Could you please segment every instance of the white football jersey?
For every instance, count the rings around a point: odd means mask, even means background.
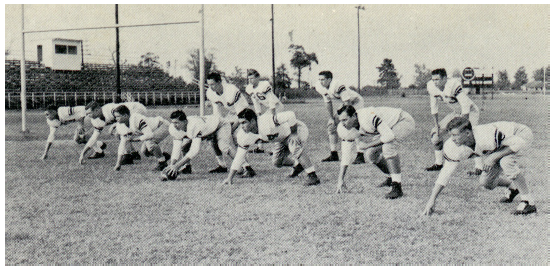
[[[340,100],[344,102],[350,101],[355,108],[359,109],[364,107],[364,101],[362,96],[344,85],[336,80],[332,80],[330,84],[329,89],[327,89],[317,82],[316,87],[316,91],[321,94],[325,102],[331,102],[332,99],[336,99]]]
[[[248,107],[248,102],[235,85],[223,82],[222,81],[223,91],[222,95],[217,94],[215,91],[210,88],[206,91],[206,96],[211,103],[214,111],[214,114],[219,115],[219,108],[217,104],[222,104],[227,111],[224,115],[229,114],[227,113],[237,114],[244,109]]]
[[[203,138],[212,134],[217,131],[218,127],[220,123],[220,119],[214,115],[210,115],[208,116],[193,116],[187,117],[188,122],[186,131],[177,130],[173,124],[170,125],[169,130],[171,136],[176,140],[199,138]]]
[[[160,124],[164,121],[162,117],[156,116],[158,117],[147,117],[141,114],[137,113],[131,113],[129,121],[129,126],[122,123],[117,123],[117,126],[116,126],[118,134],[122,135],[137,134],[144,134],[146,131],[152,133],[152,131],[158,128]]]
[[[458,162],[469,158],[474,155],[481,156],[489,154],[503,146],[509,146],[514,152],[518,152],[528,142],[523,138],[516,135],[517,131],[527,127],[524,125],[513,122],[501,121],[472,127],[475,140],[475,148],[473,149],[465,145],[457,146],[456,145],[451,138],[446,141],[444,149],[444,157],[449,161]]]
[[[291,127],[298,123],[295,114],[291,111],[277,113],[276,117],[277,117],[278,126],[275,125],[272,114],[264,114],[258,117],[258,134],[251,133],[247,133],[241,128],[237,136],[239,146],[247,149],[250,145],[254,145],[259,139],[266,142],[283,142],[291,133]]]
[[[146,112],[146,107],[142,104],[138,102],[127,102],[123,103],[109,103],[102,106],[102,116],[100,117],[91,119],[91,123],[95,129],[101,131],[106,126],[112,124],[116,122],[113,112],[117,107],[121,105],[125,105],[129,109],[131,113],[137,113],[142,114]]]
[[[256,112],[259,114],[261,113],[261,105],[262,105],[270,109],[274,108],[275,109],[283,106],[277,97],[273,92],[270,83],[267,81],[260,81],[256,88],[251,84],[247,85],[246,90],[247,94],[250,96],[254,106]]]
[[[384,107],[368,107],[361,109],[357,110],[358,119],[360,127],[358,132],[362,135],[374,135],[379,133],[378,129],[381,124],[385,124],[387,127],[391,128],[399,121],[402,110],[398,108]]]
[[[85,110],[85,106],[66,106],[57,108],[58,117],[52,121],[47,119],[47,123],[50,127],[57,128],[62,125],[64,125],[72,122],[79,121],[85,118],[86,114]]]
[[[476,104],[468,97],[469,89],[462,87],[461,80],[457,78],[449,78],[446,83],[443,91],[438,88],[432,80],[427,83],[427,90],[430,96],[431,114],[438,114],[438,106],[437,102],[441,101],[448,105],[455,113],[460,114],[467,114],[471,111],[478,111]]]

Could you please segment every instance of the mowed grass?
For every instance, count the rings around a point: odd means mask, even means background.
[[[329,152],[326,131],[327,113],[320,99],[309,100],[304,104],[286,104],[311,129],[307,149],[323,184],[311,187],[302,186],[305,175],[295,179],[286,178],[291,168],[273,168],[268,154],[250,154],[248,159],[258,174],[252,179],[236,179],[232,186],[219,186],[226,175],[206,173],[217,165],[210,147],[206,144],[193,162],[193,174],[171,182],[160,182],[157,172],[150,171],[155,163],[153,158],[143,159],[133,166],[123,166],[121,171],[112,171],[118,141],[104,134],[108,146],[105,158],[77,165],[80,147],[69,140],[74,126],[60,127],[60,140],[54,143],[47,161],[40,160],[48,130],[41,111],[30,111],[28,117],[30,133],[24,137],[20,134],[20,115],[15,111],[6,111],[5,247],[6,265],[549,265],[550,210],[549,155],[549,100],[543,96],[496,96],[494,100],[472,97],[482,109],[481,123],[504,120],[521,122],[531,127],[535,136],[522,162],[539,211],[529,216],[511,216],[517,204],[499,204],[498,199],[504,194],[501,188],[489,191],[477,186],[477,178],[465,175],[474,166],[472,161],[463,162],[436,203],[436,214],[430,217],[420,216],[438,173],[423,170],[433,162],[433,151],[429,141],[430,121],[428,97],[365,97],[367,105],[401,107],[416,119],[416,131],[400,148],[405,196],[393,201],[383,198],[389,189],[374,187],[385,178],[378,169],[369,164],[350,166],[347,176],[348,194],[334,194],[339,163],[320,163]],[[174,107],[149,108],[149,114],[168,117]],[[198,114],[198,107],[185,108],[187,114]],[[172,148],[168,139],[162,147],[167,151]]]

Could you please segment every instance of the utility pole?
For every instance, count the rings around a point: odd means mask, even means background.
[[[272,17],[271,21],[272,35],[272,83],[273,85],[272,86],[274,94],[276,93],[276,86],[275,67],[275,53],[274,34],[274,6],[275,5],[271,4],[271,9]]]
[[[119,27],[116,27],[116,102],[121,102],[121,92],[120,75],[121,71],[120,70],[120,52],[119,31]],[[118,25],[119,21],[118,8],[118,4],[115,4],[115,20],[116,26]]]
[[[205,79],[205,69],[204,40],[204,4],[202,4],[200,14],[201,12],[201,45],[199,53],[199,82],[200,100],[199,104],[200,108],[200,116],[204,116],[205,111],[205,91],[204,87]]]
[[[360,58],[360,14],[360,9],[365,10],[364,6],[359,5],[359,6],[354,7],[357,9],[357,23],[358,41],[358,90],[359,94],[361,92],[360,77],[360,65],[361,67]]]

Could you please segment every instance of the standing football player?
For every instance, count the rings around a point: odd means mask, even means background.
[[[360,109],[364,107],[364,100],[361,95],[350,89],[349,89],[343,84],[333,79],[333,74],[329,71],[321,71],[319,74],[320,85],[316,85],[317,92],[321,94],[326,105],[329,117],[327,126],[331,155],[321,161],[324,162],[328,162],[339,161],[339,158],[337,150],[337,145],[339,140],[337,132],[338,118],[333,109],[332,99],[337,99],[341,100],[343,105],[350,105],[355,107],[355,109]],[[353,163],[354,164],[358,164],[365,163],[363,152],[363,150],[359,148],[357,142],[357,155]]]
[[[113,103],[109,103],[102,106],[97,101],[92,101],[85,106],[85,114],[91,118],[91,124],[93,125],[94,129],[93,133],[81,152],[79,163],[84,165],[84,157],[87,151],[93,147],[97,142],[97,140],[105,126],[111,125],[110,132],[111,134],[112,127],[115,127],[116,120],[113,114],[114,110],[120,105],[124,105],[128,107],[131,113],[138,113],[142,114],[146,113],[146,107],[142,104],[138,102],[128,102],[119,104]],[[92,159],[104,157],[104,152],[96,152],[87,158]],[[133,149],[129,149],[134,159],[140,159],[140,154]],[[130,142],[128,145],[133,146]]]
[[[213,114],[218,116],[223,121],[231,124],[231,135],[233,137],[238,126],[238,121],[237,114],[244,109],[248,107],[248,102],[239,89],[234,85],[222,81],[222,76],[218,73],[210,73],[207,77],[207,83],[209,87],[207,90],[206,95],[207,99],[211,102],[213,109]],[[213,143],[214,148],[219,165],[214,169],[209,171],[212,173],[227,173],[227,165],[221,150],[217,147],[218,143]]]
[[[474,125],[478,125],[479,113],[479,109],[475,103],[468,97],[469,90],[462,87],[460,78],[448,78],[445,68],[432,70],[432,80],[427,83],[427,88],[430,98],[430,104],[434,125],[431,132],[431,139],[434,149],[435,163],[424,170],[429,171],[437,171],[441,170],[443,163],[443,139],[447,132],[445,128],[448,122],[455,117],[463,117],[467,119]],[[446,104],[454,111],[447,115],[440,121],[438,115],[438,102],[442,102]],[[482,166],[479,159],[475,159],[475,174],[479,174]]]
[[[249,69],[247,72],[247,77],[249,83],[246,88],[246,93],[250,96],[253,103],[254,109],[258,116],[262,115],[262,106],[266,107],[267,109],[265,113],[270,113],[275,120],[277,112],[283,111],[284,107],[281,102],[274,93],[272,87],[268,81],[260,81],[260,75],[257,70]],[[262,148],[262,142],[259,142],[256,149],[253,150],[254,153],[264,153],[264,150]]]
[[[506,196],[501,199],[501,203],[511,203],[517,195],[521,193],[521,202],[513,213],[518,215],[536,212],[536,207],[531,193],[528,187],[524,176],[519,167],[518,161],[521,157],[521,152],[533,138],[533,134],[530,128],[522,124],[511,122],[501,121],[483,125],[473,126],[469,120],[460,116],[451,120],[446,127],[451,137],[446,141],[444,150],[446,162],[439,174],[423,213],[425,215],[431,215],[434,210],[435,201],[448,182],[450,177],[460,162],[474,156],[481,158],[483,162],[483,172],[480,176],[479,181],[484,188],[491,190],[499,186],[508,188]],[[506,177],[501,178],[501,171]]]
[[[70,123],[76,122],[77,124],[74,134],[73,139],[76,143],[81,144],[86,142],[86,132],[84,128],[84,120],[86,116],[85,110],[85,106],[65,106],[61,107],[49,106],[45,110],[45,117],[50,130],[46,143],[45,149],[41,159],[47,159],[49,151],[55,138],[55,134],[58,128],[62,125],[66,125]],[[104,142],[100,142],[97,146],[97,144],[92,145],[92,148],[98,153],[103,153]]]
[[[234,158],[236,149],[232,146],[231,127],[229,123],[221,121],[219,117],[215,115],[205,116],[195,116],[187,117],[185,113],[179,109],[170,114],[171,124],[168,131],[173,138],[173,148],[169,166],[164,169],[162,176],[162,181],[170,180],[174,180],[179,173],[186,174],[192,173],[191,160],[196,157],[199,151],[202,140],[209,140],[213,143],[218,143],[217,147],[226,155]],[[255,173],[251,166],[245,165],[243,177],[253,177]]]
[[[238,115],[241,127],[238,132],[237,136],[239,147],[231,166],[231,170],[223,184],[232,184],[232,180],[245,161],[245,157],[249,146],[253,145],[260,140],[273,143],[273,150],[272,161],[275,167],[294,166],[293,172],[289,177],[294,178],[304,171],[308,174],[308,180],[303,184],[306,186],[316,185],[320,183],[313,166],[304,147],[308,138],[308,129],[304,123],[296,119],[294,112],[288,111],[278,113],[275,122],[271,114],[266,113],[258,117],[254,111],[247,108],[240,112]]]
[[[124,105],[120,105],[114,109],[113,114],[117,122],[116,129],[120,137],[120,144],[118,148],[118,156],[114,170],[119,171],[122,164],[132,164],[134,159],[128,151],[129,148],[128,143],[142,141],[141,152],[146,157],[154,155],[157,159],[158,163],[154,170],[161,171],[167,166],[167,161],[170,157],[168,153],[163,153],[159,145],[169,134],[169,122],[161,117],[147,117],[139,113],[131,113],[128,107]]]
[[[401,184],[401,170],[400,159],[397,152],[399,142],[413,132],[415,128],[415,122],[411,115],[404,111],[398,108],[382,107],[369,107],[356,110],[353,106],[347,105],[342,107],[337,111],[340,123],[338,127],[338,134],[343,140],[341,145],[342,149],[341,167],[338,178],[337,189],[337,193],[343,192],[346,187],[344,180],[347,169],[350,162],[352,145],[356,137],[360,137],[359,144],[359,148],[365,150],[365,154],[370,161],[386,175],[386,180],[378,186],[392,186],[391,190],[386,196],[386,198],[395,199],[403,196]],[[352,130],[356,130],[354,137]]]

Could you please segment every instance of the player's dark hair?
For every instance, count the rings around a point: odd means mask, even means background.
[[[252,109],[246,108],[245,108],[238,114],[238,118],[243,119],[247,119],[245,120],[250,121],[253,119],[257,119],[257,117],[256,113]]]
[[[214,73],[210,73],[207,77],[207,80],[214,80],[216,82],[221,82],[222,80],[221,75],[219,73],[213,72]]]
[[[173,112],[172,112],[170,116],[170,119],[178,119],[179,121],[183,121],[187,120],[186,114],[181,110],[177,110]]]
[[[99,108],[100,106],[101,105],[97,102],[93,100],[94,101],[89,102],[85,107],[86,110],[90,109],[94,109],[92,110]]]
[[[46,106],[44,110],[47,111],[56,111],[57,113],[58,106],[54,105],[50,105]]]
[[[472,126],[469,120],[463,117],[455,117],[447,124],[446,129],[448,131],[450,131],[454,129],[467,130],[472,130]]]
[[[443,79],[443,77],[447,77],[447,73],[445,69],[443,68],[438,68],[440,69],[436,69],[431,72],[432,75],[440,75]]]
[[[333,79],[333,75],[331,71],[329,71],[325,70],[327,71],[322,71],[318,74],[321,75],[328,79]]]
[[[114,109],[112,113],[115,114],[116,112],[120,114],[121,115],[130,115],[130,111],[128,107],[124,105],[120,105]]]
[[[257,70],[253,69],[248,69],[247,73],[247,77],[248,76],[254,75],[256,77],[260,77],[260,75]]]
[[[346,112],[349,117],[351,117],[356,113],[356,109],[351,105],[344,105],[338,110],[337,111],[338,115],[343,114],[341,113]]]

